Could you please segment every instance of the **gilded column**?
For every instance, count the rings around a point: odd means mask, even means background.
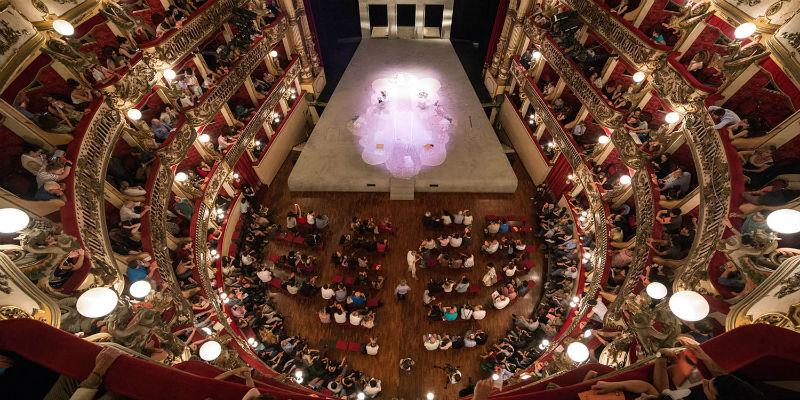
[[[301,24],[298,22],[303,18],[294,6],[293,0],[282,0],[281,4],[289,26],[289,31],[291,35],[291,41],[295,51],[298,55],[301,66],[300,77],[302,82],[307,83],[313,81],[313,64],[307,51],[305,46],[303,33],[301,31]]]
[[[530,5],[530,0],[522,0],[516,14],[517,16],[512,28],[508,42],[507,47],[504,52],[497,77],[497,81],[498,85],[504,85],[508,82],[511,63],[524,37],[523,24]]]
[[[296,17],[300,23],[301,31],[303,35],[306,48],[311,64],[314,76],[319,75],[320,65],[319,57],[316,50],[314,36],[309,24],[307,14],[305,11],[304,7],[298,7],[296,14]]]
[[[496,76],[504,54],[506,49],[506,45],[508,41],[509,32],[511,31],[512,27],[516,20],[516,1],[514,0],[507,10],[505,19],[492,61],[489,71],[491,75]]]

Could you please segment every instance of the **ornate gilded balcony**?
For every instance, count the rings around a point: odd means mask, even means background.
[[[664,58],[669,47],[652,43],[643,33],[619,20],[605,8],[593,0],[562,0],[568,6],[578,13],[585,23],[607,40],[613,42],[615,47],[620,53],[640,70],[652,71],[656,68],[658,60]]]
[[[531,37],[533,42],[538,44],[544,59],[551,65],[570,88],[575,95],[588,110],[598,122],[614,130],[623,124],[623,113],[609,105],[606,99],[582,74],[579,67],[565,56],[561,50],[545,32],[541,31],[536,32],[538,28],[534,28],[534,33]]]
[[[607,204],[603,202],[601,194],[596,185],[592,174],[576,147],[571,137],[563,128],[552,113],[537,87],[533,83],[518,72],[512,72],[517,79],[522,78],[519,82],[523,91],[553,137],[563,155],[571,166],[575,176],[575,182],[580,184],[584,189],[590,203],[593,221],[606,221],[608,215]],[[596,299],[599,294],[602,282],[607,274],[608,244],[608,229],[605,223],[601,224],[595,224],[595,246],[593,250],[591,262],[595,271],[604,271],[601,273],[595,272],[588,290],[584,294],[570,321],[569,325],[562,329],[558,337],[552,341],[546,352],[551,351],[560,345],[560,340],[573,334],[575,330],[591,307],[586,302],[591,299]],[[582,286],[577,289],[582,291]]]
[[[195,126],[204,125],[216,114],[229,98],[233,96],[245,80],[268,55],[273,46],[283,38],[287,30],[286,19],[281,17],[268,28],[263,37],[252,46],[240,59],[236,61],[236,65],[212,91],[202,98],[200,104],[187,111],[187,119]]]
[[[104,189],[107,163],[110,158],[115,144],[121,135],[124,124],[119,112],[106,101],[102,101],[89,120],[86,127],[77,126],[76,132],[83,132],[83,136],[76,139],[80,146],[77,150],[73,175],[67,186],[67,197],[71,199],[79,237],[90,258],[92,265],[92,273],[99,281],[98,286],[122,285],[122,277],[116,266],[116,261],[106,231]],[[67,205],[66,210],[67,218],[72,214]],[[66,214],[64,209],[62,215]]]
[[[229,18],[235,8],[243,6],[246,2],[245,0],[216,0],[208,2],[199,8],[197,13],[179,28],[172,31],[154,41],[141,45],[142,49],[155,56],[153,67],[163,69],[182,59],[194,49],[209,35],[217,30],[221,24]]]
[[[282,79],[276,83],[266,100],[262,103],[237,140],[226,153],[224,159],[215,164],[207,179],[202,191],[202,196],[196,201],[195,212],[190,228],[190,236],[192,240],[192,250],[195,266],[194,273],[207,297],[212,304],[223,326],[235,339],[241,351],[242,356],[258,360],[257,356],[253,353],[238,329],[234,327],[222,316],[226,315],[223,305],[218,298],[216,289],[211,282],[219,266],[210,256],[206,235],[209,225],[209,217],[215,209],[215,204],[220,190],[225,182],[229,180],[233,172],[233,167],[244,153],[248,146],[287,90],[300,73],[299,63],[293,62],[286,71]],[[222,288],[223,282],[217,282],[218,288]]]

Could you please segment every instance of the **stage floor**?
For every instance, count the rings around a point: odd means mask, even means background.
[[[288,179],[288,186],[291,191],[389,192],[392,184],[404,181],[393,178],[385,164],[369,165],[362,158],[362,147],[357,136],[348,128],[355,116],[362,115],[375,101],[371,84],[377,79],[394,77],[399,73],[411,74],[419,78],[433,78],[442,83],[438,93],[440,103],[456,124],[451,131],[444,162],[437,166],[423,166],[421,171],[412,179],[415,192],[450,192],[513,193],[517,186],[517,179],[490,124],[450,42],[445,40],[364,39],[360,44],[321,117],[314,129]]]

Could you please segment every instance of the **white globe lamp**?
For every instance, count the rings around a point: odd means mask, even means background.
[[[542,58],[542,54],[541,52],[537,50],[532,53],[532,59],[537,61]]]
[[[665,117],[665,122],[672,124],[679,122],[681,117],[678,112],[673,111],[668,113],[667,113]]]
[[[218,358],[221,354],[222,350],[222,346],[217,341],[212,340],[204,342],[201,346],[199,350],[199,355],[201,359],[208,362],[213,361]]]
[[[87,318],[99,318],[108,315],[116,308],[118,300],[118,294],[113,290],[106,287],[96,287],[88,290],[81,294],[78,299],[76,304],[76,308],[79,314]]]
[[[666,297],[668,293],[668,290],[666,286],[659,282],[652,282],[646,286],[646,292],[650,298],[657,300],[660,300]]]
[[[163,70],[163,74],[164,78],[170,81],[174,80],[176,77],[176,72],[173,70],[169,68]]]
[[[634,82],[639,83],[645,80],[646,76],[645,72],[639,71],[638,72],[634,73],[632,77],[634,81]]]
[[[73,26],[70,22],[60,19],[56,19],[58,20],[53,21],[52,28],[59,34],[63,36],[70,36],[74,34],[75,30]]]
[[[734,32],[735,39],[743,39],[748,37],[755,33],[756,29],[756,24],[749,22],[745,22],[737,27]]]
[[[137,121],[141,119],[142,115],[141,111],[135,108],[131,108],[126,112],[126,116],[131,120],[133,121]]]
[[[573,361],[578,363],[586,361],[589,357],[589,350],[586,345],[580,342],[572,342],[567,348],[567,354],[569,358]]]
[[[16,233],[26,228],[30,222],[30,216],[24,211],[14,208],[2,208],[0,211],[0,233]]]
[[[619,181],[622,185],[629,185],[631,182],[631,178],[629,175],[625,174],[625,175],[620,176]]]
[[[198,136],[198,140],[202,143],[208,143],[211,139],[209,134],[203,133]]]
[[[605,135],[602,135],[598,137],[598,143],[602,145],[609,143],[610,139],[609,137]]]
[[[710,310],[709,305],[705,298],[697,292],[685,290],[675,293],[670,297],[669,304],[670,310],[679,318],[686,321],[697,321],[701,320],[707,316]]]
[[[767,217],[766,222],[770,229],[779,233],[790,234],[800,232],[800,211],[792,209],[781,209],[771,212]]]
[[[184,172],[180,171],[181,172],[177,172],[175,176],[175,181],[180,182],[184,182],[188,179],[188,175]]]
[[[140,299],[144,298],[150,293],[152,289],[152,285],[146,280],[141,280],[134,282],[131,286],[129,290],[130,294],[135,298]]]

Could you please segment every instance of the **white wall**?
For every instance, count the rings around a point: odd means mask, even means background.
[[[511,141],[519,159],[522,161],[525,168],[531,178],[537,185],[544,182],[551,168],[544,159],[529,133],[523,122],[519,117],[511,102],[505,100],[500,109],[499,118],[502,126]]]

